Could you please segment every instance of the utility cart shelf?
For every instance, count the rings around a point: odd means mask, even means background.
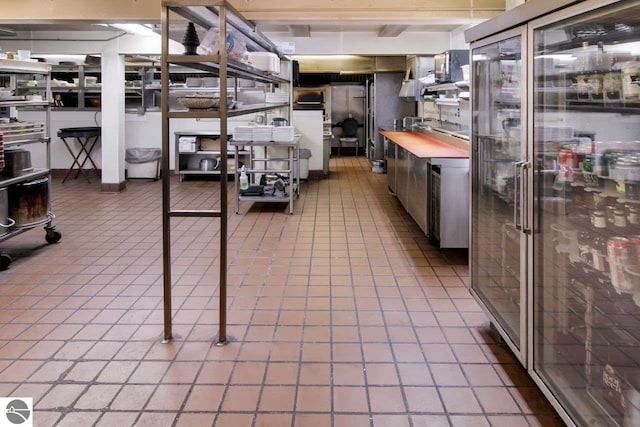
[[[236,165],[235,169],[236,213],[238,215],[240,208],[240,201],[244,201],[278,203],[289,203],[289,214],[293,214],[294,193],[299,197],[299,179],[300,175],[299,164],[299,146],[300,136],[296,135],[291,141],[282,142],[266,141],[238,141],[234,140],[229,143],[235,148]],[[259,180],[259,176],[265,174],[273,174],[284,175],[288,180],[288,191],[285,191],[286,196],[282,197],[273,195],[249,196],[242,195],[239,188],[239,179],[241,172],[237,159],[241,146],[249,151],[248,167],[244,172],[250,176],[249,182],[256,184]],[[269,147],[287,147],[287,157],[269,157],[268,151]],[[275,162],[288,164],[286,168],[268,167]],[[265,151],[257,158],[255,148],[262,147]]]
[[[52,223],[55,216],[51,211],[50,194],[50,86],[50,65],[25,61],[7,60],[0,60],[0,78],[14,90],[18,87],[21,76],[44,78],[46,86],[42,101],[26,101],[25,97],[12,95],[7,98],[0,99],[0,117],[11,118],[12,122],[0,124],[0,154],[4,154],[5,162],[4,172],[0,177],[0,243],[37,226],[43,226],[46,231],[45,240],[51,244],[60,241],[61,233],[56,230]],[[20,156],[26,157],[29,153],[23,153],[19,146],[35,143],[46,143],[46,168],[32,168],[28,164],[20,171],[15,160]],[[31,107],[42,112],[44,123],[31,123],[15,121],[19,107]],[[8,254],[0,253],[0,270],[6,270],[13,261]],[[16,147],[13,156],[7,155],[7,147]]]

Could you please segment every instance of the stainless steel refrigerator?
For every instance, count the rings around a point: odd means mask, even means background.
[[[569,426],[640,426],[640,12],[640,1],[589,0],[577,3],[562,0],[529,2],[466,32],[472,55],[472,93],[470,274],[471,290],[503,338]]]
[[[398,72],[375,73],[372,78],[368,80],[367,87],[367,113],[366,136],[366,154],[369,160],[382,160],[386,157],[383,143],[384,139],[378,132],[379,129],[392,129],[394,120],[401,121],[404,116],[415,116],[417,106],[415,101],[410,102],[401,99],[399,95],[404,77],[404,73]]]

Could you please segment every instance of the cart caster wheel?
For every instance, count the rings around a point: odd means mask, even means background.
[[[45,238],[48,243],[53,244],[59,242],[62,236],[63,235],[59,232],[54,230],[48,230]]]
[[[9,255],[5,254],[1,254],[0,257],[0,271],[4,271],[4,270],[8,269],[8,268],[12,261],[12,259]]]

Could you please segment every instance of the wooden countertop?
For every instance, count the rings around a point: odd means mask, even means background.
[[[380,131],[380,134],[387,138],[419,158],[469,158],[469,151],[455,147],[449,144],[419,133],[404,131]]]

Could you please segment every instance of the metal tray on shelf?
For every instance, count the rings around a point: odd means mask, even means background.
[[[2,134],[5,143],[9,143],[13,142],[40,139],[45,137],[45,128],[44,123],[20,122],[13,122],[9,123],[0,123],[0,134]]]

